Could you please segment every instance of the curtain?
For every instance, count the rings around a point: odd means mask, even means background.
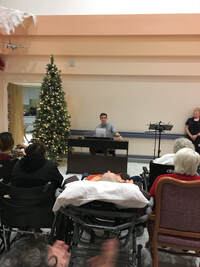
[[[24,142],[24,113],[23,94],[23,86],[10,83],[8,84],[9,108],[8,112],[9,116],[9,129],[13,136],[13,137],[15,144],[19,144]]]
[[[8,112],[7,101],[8,97],[7,92],[7,85],[8,85],[6,81],[2,79],[0,79],[0,112],[1,116],[0,125],[0,132],[4,132],[8,130],[8,115],[7,117]]]

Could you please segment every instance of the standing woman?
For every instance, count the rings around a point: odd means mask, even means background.
[[[195,149],[199,154],[200,152],[200,108],[195,108],[193,112],[193,117],[189,118],[186,122],[185,126],[185,130],[188,138],[192,141],[195,147]]]

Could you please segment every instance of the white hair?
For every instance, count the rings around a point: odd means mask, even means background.
[[[175,169],[175,173],[189,175],[187,176],[192,176],[196,174],[198,166],[200,162],[200,155],[196,152],[190,148],[182,148],[175,154],[174,163]]]
[[[200,113],[200,108],[198,107],[196,107],[196,109],[195,107],[193,111],[199,111]]]
[[[186,138],[179,138],[175,140],[174,147],[173,149],[175,154],[177,152],[181,149],[184,148],[190,148],[194,150],[195,150],[193,143],[188,139]]]

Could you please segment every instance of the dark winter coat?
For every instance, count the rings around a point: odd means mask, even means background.
[[[54,187],[56,188],[61,186],[63,180],[63,176],[62,176],[54,163],[48,160],[41,156],[32,155],[30,156],[26,156],[17,162],[14,167],[12,174],[11,180],[11,184],[18,187],[29,187],[45,185],[49,181],[53,183]]]

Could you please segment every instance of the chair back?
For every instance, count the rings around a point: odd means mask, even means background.
[[[163,174],[168,174],[173,172],[174,168],[174,166],[172,165],[167,165],[154,163],[153,161],[150,161],[149,172],[149,178],[148,189],[149,191],[155,179],[159,176]]]
[[[50,182],[44,186],[28,188],[22,188],[6,185],[6,186],[2,183],[0,183],[0,193],[2,188],[5,194],[0,198],[1,214],[1,220],[4,225],[11,227],[22,228],[20,227],[37,228],[47,228],[51,227],[54,216],[52,212],[52,208],[55,201],[55,190]]]
[[[6,183],[10,182],[10,179],[12,172],[14,166],[18,160],[19,159],[14,159],[10,160],[0,160],[0,179],[4,179],[2,180]]]
[[[181,232],[181,236],[185,236],[183,232],[200,233],[200,226],[199,222],[200,214],[200,207],[199,203],[200,197],[200,181],[182,181],[172,178],[164,177],[158,181],[156,189],[156,209],[155,211],[156,215],[155,226],[158,230],[159,233],[162,227],[162,233],[164,233],[166,228],[166,233],[170,234],[168,230],[175,230],[178,236],[178,231]]]

